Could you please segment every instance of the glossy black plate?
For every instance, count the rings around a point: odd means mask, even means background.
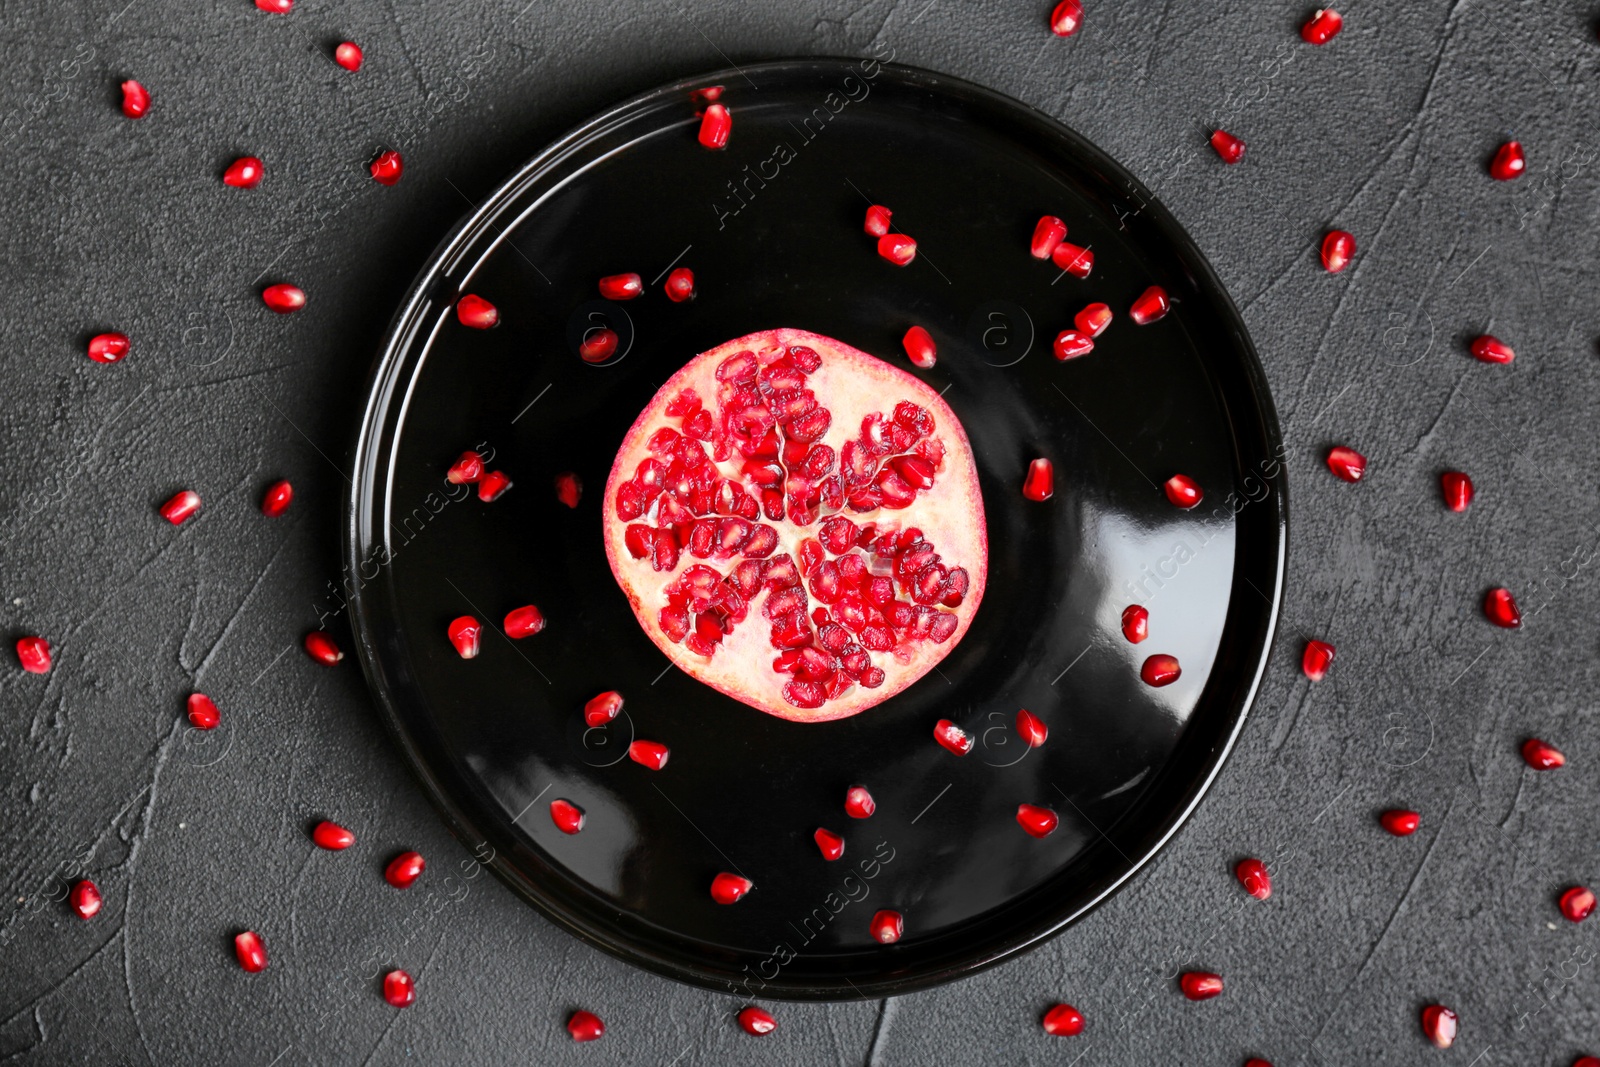
[[[1286,501],[1279,435],[1263,377],[1239,316],[1197,248],[1147,190],[1097,149],[1044,115],[977,86],[927,72],[847,60],[805,60],[717,73],[642,95],[569,134],[508,181],[445,244],[403,307],[378,365],[361,431],[347,545],[359,655],[388,722],[452,829],[516,891],[573,934],[654,972],[749,996],[849,998],[905,991],[962,976],[1040,943],[1104,899],[1155,853],[1198,802],[1237,734],[1264,668],[1284,575]],[[660,384],[693,354],[755,330],[786,326],[821,332],[907,368],[899,338],[913,322],[928,326],[940,346],[938,366],[918,373],[950,402],[974,443],[990,529],[989,591],[968,635],[934,672],[885,704],[840,722],[800,725],[756,712],[673,669],[642,632],[609,570],[600,538],[600,494],[623,433]],[[493,628],[476,660],[460,660],[446,640],[446,623],[464,613],[492,622],[531,601],[550,619],[544,633],[514,643]],[[1027,253],[1036,218],[1057,213],[1097,256],[1090,279],[1071,278]],[[1091,356],[1060,364],[1049,347],[1080,307],[1103,299],[1118,316]],[[477,445],[515,485],[491,505],[441,477],[458,452]],[[869,201],[888,205],[921,252],[905,270],[882,261],[860,226]],[[692,89],[722,83],[735,127],[724,152],[701,149]],[[575,355],[583,330],[604,320],[621,333],[624,355],[598,368]],[[586,731],[579,712],[586,698],[613,687],[627,695],[626,713],[607,731]],[[489,332],[463,329],[449,308],[463,290],[490,298],[504,318]],[[1127,319],[1129,303],[1152,282],[1173,294],[1173,313],[1143,328]],[[598,300],[596,278],[630,269],[644,275],[648,294],[624,305]],[[1056,496],[1044,504],[1023,500],[1019,485],[1035,455],[1055,461]],[[707,885],[721,869],[746,873],[757,889],[732,908],[712,903]],[[1013,816],[1021,801],[1054,808],[1062,824],[1042,841],[1022,833]],[[695,270],[699,299],[679,306],[663,297],[659,280],[674,263]],[[1173,508],[1160,486],[1175,471],[1195,477],[1207,495],[1192,512]],[[1156,651],[1180,658],[1182,679],[1160,690],[1140,682],[1139,666]],[[624,757],[634,735],[670,744],[670,764],[654,773]],[[932,724],[945,716],[979,738],[960,759],[933,742]],[[1134,647],[1120,635],[1119,614],[1132,601],[1150,608],[1150,640]],[[875,793],[877,815],[854,823],[841,810],[846,787],[860,781]],[[1024,706],[1048,722],[1049,743],[1028,751],[1011,725]],[[868,935],[877,908],[904,913],[905,939],[884,947]],[[564,837],[547,814],[557,796],[587,810],[584,832]],[[557,502],[551,479],[565,469],[579,473],[587,492],[575,511]],[[824,863],[811,839],[818,825],[846,835],[845,858]]]

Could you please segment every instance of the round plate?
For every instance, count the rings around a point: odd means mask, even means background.
[[[1196,805],[1237,735],[1265,665],[1284,574],[1286,503],[1281,444],[1266,384],[1239,316],[1198,249],[1148,191],[1091,144],[1039,112],[967,82],[866,60],[801,60],[726,71],[643,94],[564,137],[503,185],[444,245],[403,306],[376,371],[359,438],[346,574],[360,658],[390,726],[452,829],[516,891],[573,934],[649,970],[747,996],[846,998],[897,993],[962,976],[1040,943],[1104,899],[1155,853]],[[934,672],[886,702],[847,720],[801,725],[755,711],[672,669],[632,615],[603,553],[599,496],[623,434],[659,386],[694,354],[753,331],[789,326],[828,335],[909,370],[899,339],[918,322],[938,341],[938,365],[917,373],[952,405],[974,445],[989,526],[989,588],[970,631]],[[1041,214],[1059,214],[1096,261],[1085,281],[1029,256],[1032,227]],[[1050,341],[1090,301],[1106,301],[1117,316],[1090,356],[1058,363]],[[861,224],[869,203],[887,204],[920,253],[907,269],[881,260]],[[700,148],[693,89],[722,83],[734,130],[725,151]],[[515,484],[492,504],[442,475],[470,447]],[[618,358],[594,367],[575,355],[584,330],[603,322],[622,335]],[[479,657],[461,660],[445,637],[447,622],[466,613],[489,623]],[[580,712],[587,698],[612,688],[626,695],[625,713],[607,730],[586,730]],[[451,305],[466,290],[493,301],[503,321],[488,332],[463,328]],[[1172,313],[1144,327],[1128,319],[1129,303],[1151,283],[1172,294]],[[512,642],[499,628],[507,611],[531,601],[548,617],[544,633]],[[597,278],[636,270],[647,293],[623,305],[598,299]],[[724,869],[751,877],[756,889],[733,907],[714,904],[707,886]],[[1054,460],[1055,497],[1031,503],[1019,491],[1030,460]],[[1177,656],[1182,679],[1158,690],[1140,682],[1140,664],[1153,652]],[[1190,512],[1168,503],[1161,484],[1177,471],[1197,479],[1206,498]],[[700,295],[685,305],[666,300],[660,280],[674,264],[694,269]],[[1060,828],[1035,840],[1014,819],[1020,802],[1054,808]],[[635,736],[669,744],[671,762],[657,773],[625,757]],[[933,741],[937,719],[951,718],[977,739],[962,759]],[[878,908],[904,914],[905,938],[882,946],[868,932]],[[547,806],[562,797],[587,812],[581,834],[560,834]],[[1149,640],[1130,645],[1118,623],[1130,602],[1149,608]],[[1048,743],[1027,749],[1012,724],[1023,707],[1049,725]],[[847,786],[869,786],[878,812],[858,823],[842,810]],[[557,501],[552,478],[570,469],[587,489],[576,510]],[[845,836],[843,859],[825,862],[811,838],[819,826]]]

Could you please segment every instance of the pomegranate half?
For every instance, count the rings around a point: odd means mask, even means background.
[[[743,336],[693,358],[661,387],[625,436],[605,488],[602,532],[611,569],[646,633],[680,669],[717,690],[769,714],[801,722],[829,721],[863,712],[917,681],[959,644],[983,598],[988,549],[983,505],[970,443],[949,406],[930,387],[883,361],[827,337],[789,328]]]

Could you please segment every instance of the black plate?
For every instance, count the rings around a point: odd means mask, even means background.
[[[1286,500],[1279,434],[1263,377],[1239,316],[1197,248],[1147,190],[1101,152],[1047,116],[977,86],[927,72],[846,60],[803,60],[723,72],[642,95],[568,135],[511,178],[443,247],[404,305],[379,364],[362,426],[347,547],[360,658],[391,727],[453,830],[513,888],[567,930],[627,960],[674,978],[753,996],[842,998],[901,992],[963,976],[1041,942],[1103,900],[1154,854],[1195,806],[1236,737],[1265,665],[1284,574]],[[992,548],[988,594],[966,639],[929,676],[870,712],[829,724],[796,724],[759,713],[675,671],[642,632],[609,571],[600,539],[600,493],[623,433],[661,383],[693,354],[754,330],[787,326],[820,332],[907,367],[898,340],[912,322],[927,325],[939,343],[939,365],[921,374],[963,419],[979,464]],[[463,613],[492,621],[531,601],[550,619],[545,633],[515,643],[491,631],[477,660],[460,660],[445,639],[446,622]],[[1033,223],[1057,213],[1097,256],[1092,278],[1080,281],[1028,256]],[[495,504],[452,498],[442,472],[461,450],[481,444],[516,485]],[[1109,302],[1118,317],[1090,357],[1059,364],[1049,343],[1090,300]],[[906,270],[880,260],[860,226],[868,202],[888,204],[921,253]],[[726,151],[702,150],[691,89],[724,83],[735,126]],[[575,342],[598,314],[621,332],[626,355],[601,368],[579,361]],[[578,710],[589,696],[612,687],[627,695],[626,713],[610,731],[586,732]],[[461,328],[449,307],[462,290],[493,300],[504,321],[488,333]],[[597,300],[596,278],[628,269],[650,281],[646,296],[621,306]],[[1173,294],[1173,313],[1143,328],[1126,318],[1131,300],[1152,282]],[[1044,505],[1022,499],[1021,476],[1036,455],[1055,460],[1057,495]],[[723,869],[745,872],[758,888],[738,906],[716,906],[706,888]],[[685,306],[664,299],[658,279],[675,262],[695,270],[701,295]],[[1206,501],[1187,513],[1166,502],[1160,483],[1179,470],[1201,482]],[[1182,680],[1161,690],[1140,683],[1139,666],[1154,651],[1179,656]],[[673,758],[658,774],[622,757],[632,735],[668,742]],[[1034,841],[1013,820],[1020,801],[1056,808],[1060,829]],[[556,832],[546,805],[560,796],[587,809],[587,829],[573,838]],[[950,755],[930,735],[945,716],[979,737],[967,758]],[[1119,634],[1120,611],[1133,600],[1150,608],[1150,640],[1134,647]],[[1049,743],[1025,751],[1010,724],[1024,706],[1049,723]],[[882,947],[867,932],[878,907],[905,914],[905,940]],[[858,781],[873,789],[879,811],[864,823],[843,816],[844,790]],[[576,511],[557,503],[551,478],[571,468],[587,488]],[[819,824],[846,835],[845,858],[824,863],[810,838]]]

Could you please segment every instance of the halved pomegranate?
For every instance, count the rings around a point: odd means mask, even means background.
[[[984,514],[971,447],[954,414],[937,393],[911,375],[835,340],[799,330],[781,329],[744,336],[695,357],[662,386],[625,436],[605,489],[603,536],[613,572],[650,639],[683,671],[737,700],[784,719],[814,722],[844,718],[872,707],[917,681],[960,643],[983,597],[988,549]]]

